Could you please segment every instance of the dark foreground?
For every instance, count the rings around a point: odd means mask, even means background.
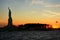
[[[0,40],[60,40],[60,31],[12,31],[10,32],[0,32]]]

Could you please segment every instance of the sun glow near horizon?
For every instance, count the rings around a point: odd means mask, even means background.
[[[52,28],[60,28],[58,25],[52,25]]]

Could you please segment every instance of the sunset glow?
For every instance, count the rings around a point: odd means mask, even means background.
[[[52,27],[55,28],[60,28],[60,25],[58,24],[53,24]]]
[[[53,28],[59,28],[59,26],[57,25],[53,25]]]
[[[13,23],[14,25],[26,24],[26,23],[43,23],[44,24],[45,23],[45,24],[49,24],[52,25],[52,28],[60,28],[60,0],[0,0],[0,27],[3,27],[3,26],[7,25],[8,22],[8,7],[10,7],[11,10],[12,12],[12,20],[13,20]],[[58,23],[55,22],[58,21]],[[2,24],[3,24],[3,25]],[[1,26],[2,25],[2,26]]]

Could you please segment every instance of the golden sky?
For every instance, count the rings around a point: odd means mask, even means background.
[[[60,0],[0,0],[0,26],[7,25],[8,19],[8,8],[9,6],[12,12],[12,14],[13,24],[16,25],[28,23],[45,23],[50,24],[55,26],[58,25],[59,27],[60,23]],[[56,21],[58,21],[57,25],[56,22]]]

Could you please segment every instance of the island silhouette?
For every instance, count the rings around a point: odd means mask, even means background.
[[[0,28],[0,31],[18,31],[31,30],[40,30],[44,31],[55,30],[60,30],[60,28],[56,29],[51,28],[52,26],[53,25],[47,24],[35,23],[27,23],[23,25],[23,24],[18,26],[17,28],[15,25],[13,25],[12,21],[13,23],[11,14],[11,10],[8,6],[9,13],[8,11],[8,23],[4,28]],[[50,26],[50,28],[46,28],[49,27]]]

